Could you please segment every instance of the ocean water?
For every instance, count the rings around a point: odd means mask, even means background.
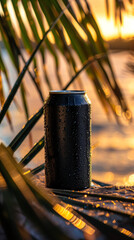
[[[84,90],[85,88],[92,104],[92,177],[97,180],[103,181],[111,184],[124,185],[134,185],[134,121],[130,124],[125,123],[120,127],[112,116],[111,120],[108,119],[102,106],[96,95],[92,84],[87,77],[85,73],[82,73],[80,83],[78,79],[74,84],[69,87],[69,89],[79,89],[81,85]],[[134,117],[134,75],[127,71],[126,64],[129,60],[131,54],[127,52],[110,53],[110,58],[119,84],[124,94],[129,107]],[[18,110],[13,102],[10,107],[10,112],[14,128],[14,131],[11,131],[6,119],[6,117],[0,125],[0,138],[2,142],[7,145],[10,143],[26,122],[26,121],[19,90],[16,97],[19,106]],[[40,109],[42,104],[31,80],[27,74],[26,74],[23,81],[25,85],[30,116]],[[53,89],[59,89],[59,86],[55,78],[54,65],[53,60],[50,54],[47,54],[47,71],[53,87]],[[42,117],[33,129],[32,134],[33,144],[40,140],[44,134],[44,120],[42,115]],[[15,153],[15,156],[18,161],[26,155],[30,149],[29,137],[28,136]],[[12,86],[18,76],[17,75],[6,52],[3,49],[3,57],[7,66]],[[60,73],[64,80],[63,87],[69,81],[70,77],[62,56],[60,56]],[[27,167],[33,168],[44,162],[44,148],[32,161]],[[48,88],[44,79],[40,84],[46,98],[48,94]],[[40,57],[37,55],[39,70],[40,68],[39,74],[43,76]],[[3,83],[6,97],[8,94],[8,90],[4,75],[3,77]]]
[[[130,124],[125,123],[120,127],[116,122],[112,121],[112,122],[107,119],[102,109],[99,105],[100,103],[95,102],[96,96],[93,96],[92,105],[93,114],[92,118],[93,124],[93,131],[92,136],[93,134],[92,143],[96,146],[94,150],[92,155],[93,171],[93,177],[100,180],[107,182],[112,183],[119,185],[134,185],[134,121]],[[110,55],[111,61],[119,84],[123,92],[130,110],[131,110],[133,117],[134,115],[134,86],[133,82],[134,78],[134,75],[128,72],[126,65],[130,58],[130,53],[126,52],[123,52]]]

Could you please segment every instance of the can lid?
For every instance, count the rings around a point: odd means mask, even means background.
[[[83,90],[52,90],[48,93],[53,94],[81,94],[79,95],[84,94],[85,94],[85,91]]]

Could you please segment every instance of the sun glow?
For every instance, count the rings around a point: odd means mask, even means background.
[[[129,175],[129,176],[124,178],[124,185],[129,186],[133,186],[134,184],[134,174],[133,174]]]
[[[97,21],[102,33],[103,37],[107,40],[109,40],[113,38],[124,37],[122,38],[134,37],[134,16],[126,16],[125,14],[124,18],[124,22],[123,25],[119,27],[115,25],[114,20],[115,19],[109,18],[111,19],[106,19],[106,17],[99,16],[97,17]]]
[[[119,27],[118,25],[115,25],[115,23],[112,10],[111,8],[112,15],[108,20],[106,16],[105,5],[103,7],[103,9],[101,5],[101,12],[99,9],[100,3],[99,5],[97,0],[96,6],[91,0],[91,7],[93,7],[93,12],[95,16],[97,22],[100,28],[102,35],[105,40],[109,40],[111,39],[120,37],[125,38],[129,38],[134,37],[134,16],[131,14],[124,13],[123,16],[123,25]],[[21,35],[19,25],[13,8],[12,4],[10,0],[7,1],[7,6],[12,22],[15,26],[15,30],[20,38]],[[33,38],[32,33],[29,25],[27,19],[26,15],[21,3],[19,3],[18,7],[19,5],[20,14],[25,25],[26,26],[28,27],[28,31],[30,35],[30,38],[34,39]],[[71,20],[76,28],[79,34],[85,41],[87,40],[87,36],[74,19],[71,16]],[[89,23],[87,26],[89,29],[94,39],[95,41],[96,39],[96,34],[93,28],[92,28]],[[54,38],[52,33],[49,33],[48,37],[51,42],[55,44]],[[78,14],[78,9],[76,9],[77,10],[76,12],[78,16],[78,18],[81,22],[81,17],[79,13]],[[47,22],[45,18],[44,22],[47,29],[49,27]],[[2,9],[0,4],[0,14],[4,14],[3,13]],[[42,34],[41,28],[39,32],[41,38]],[[69,14],[68,10],[67,12],[66,10],[65,14]],[[67,35],[65,32],[63,34]],[[68,37],[68,41],[69,43],[69,39]],[[75,5],[75,3],[72,4]]]

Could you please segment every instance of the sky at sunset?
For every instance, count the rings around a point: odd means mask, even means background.
[[[116,25],[115,26],[114,15],[114,1],[112,0],[109,1],[110,5],[110,16],[108,19],[106,16],[106,9],[105,0],[88,0],[88,3],[89,1],[93,13],[100,27],[103,37],[107,40],[114,38],[118,38],[120,36],[123,38],[128,38],[134,37],[134,7],[128,5],[127,7],[128,9],[127,13],[124,13],[123,16],[123,25],[119,28],[118,24]],[[11,2],[10,3],[10,0],[8,2],[8,9],[10,9],[10,13],[12,17],[13,21],[14,21],[14,15]],[[19,1],[19,5],[21,10],[21,14],[23,18],[23,19],[25,23],[26,16],[20,3]],[[1,13],[1,9],[0,7],[0,11]],[[81,0],[82,3],[83,0]],[[16,26],[17,28],[17,23]]]
[[[109,1],[110,5],[110,16],[108,19],[106,16],[106,9],[105,0],[88,0],[89,4],[90,3],[92,11],[94,14],[101,29],[102,33],[106,40],[108,40],[112,38],[116,38],[120,36],[120,34],[123,38],[130,37],[134,37],[134,7],[128,5],[127,7],[128,9],[127,13],[124,13],[123,17],[123,24],[119,31],[119,27],[117,23],[117,27],[115,24],[114,17],[114,1],[112,0]]]

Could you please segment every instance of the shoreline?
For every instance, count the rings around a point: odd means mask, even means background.
[[[107,40],[109,41],[104,40],[106,45],[106,47],[107,45],[109,50],[113,50],[128,51],[134,51],[134,38],[125,38],[127,39],[119,38],[114,38],[116,39]],[[0,39],[0,48],[5,48],[4,45],[4,44]],[[33,44],[34,46],[34,43]],[[23,46],[22,47],[23,49]]]

